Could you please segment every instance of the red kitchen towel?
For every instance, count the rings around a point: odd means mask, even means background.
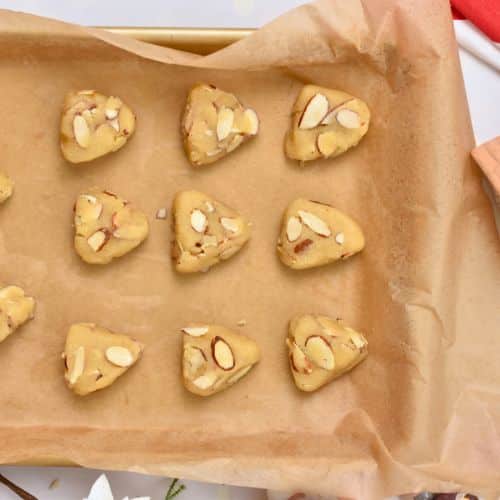
[[[455,14],[457,13],[462,15],[473,23],[491,39],[494,43],[500,43],[500,0],[450,0]]]

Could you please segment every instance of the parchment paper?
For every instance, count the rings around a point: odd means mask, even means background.
[[[366,499],[426,489],[436,491],[465,488],[491,495],[500,489],[500,364],[500,258],[492,214],[480,185],[479,169],[468,160],[473,141],[447,1],[427,0],[324,0],[288,13],[246,39],[213,55],[200,57],[151,46],[106,33],[6,11],[0,12],[0,137],[1,165],[16,181],[16,195],[0,209],[0,280],[24,287],[38,302],[36,318],[0,346],[0,462],[11,463],[31,459],[68,460],[84,466],[139,471],[275,489],[294,488]],[[158,208],[169,207],[175,191],[191,188],[205,191],[242,211],[255,223],[251,243],[233,259],[203,275],[180,276],[173,271],[169,258],[170,223],[153,218]],[[291,106],[302,84],[310,82],[344,90],[365,99],[374,115],[369,132],[357,148],[333,161],[318,161],[302,169],[284,158],[283,143]],[[329,202],[360,220],[368,243],[364,253],[340,264],[303,272],[287,270],[274,253],[280,218],[287,203],[299,196]],[[288,368],[284,340],[289,317],[308,312],[329,314],[366,333],[370,343],[370,357],[353,372],[313,395],[301,394],[294,388]],[[181,149],[179,121],[189,87],[199,81],[211,82],[236,94],[262,117],[259,136],[214,166],[193,170]],[[262,363],[233,389],[204,400],[186,393],[180,382],[181,327],[189,321],[216,322],[234,328],[241,318],[248,322],[241,330],[257,340],[263,351]],[[151,236],[138,250],[104,268],[82,264],[72,248],[72,209],[76,194],[94,184],[113,190],[145,209],[151,221]],[[64,163],[58,148],[59,113],[65,92],[86,87],[121,96],[139,115],[136,136],[119,152],[82,167]],[[88,320],[135,336],[147,345],[143,360],[112,387],[82,400],[65,388],[60,355],[70,323]]]

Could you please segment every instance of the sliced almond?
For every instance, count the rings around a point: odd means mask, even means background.
[[[325,157],[327,157],[333,154],[337,148],[337,144],[336,135],[334,132],[326,132],[321,134],[317,138],[317,147],[319,152]]]
[[[83,346],[79,346],[76,350],[74,354],[73,368],[69,378],[69,384],[75,384],[78,379],[83,373],[85,361],[85,350]]]
[[[243,138],[242,135],[238,134],[234,136],[229,143],[226,149],[227,152],[230,152],[234,150],[243,142]]]
[[[213,205],[209,200],[205,201],[205,205],[208,212],[211,213],[215,211],[215,209]]]
[[[345,240],[345,236],[343,232],[340,232],[336,234],[335,239],[336,243],[340,245],[342,245],[343,244]]]
[[[294,251],[296,253],[300,253],[306,250],[309,246],[313,244],[313,242],[311,239],[307,238],[308,239],[305,239],[296,245],[295,244]]]
[[[194,337],[199,337],[204,335],[208,332],[209,328],[205,326],[200,326],[198,327],[186,327],[182,328],[182,331],[187,334]]]
[[[159,219],[166,219],[167,215],[167,209],[163,207],[163,208],[158,209],[156,214],[156,218]]]
[[[194,209],[191,214],[190,220],[192,228],[197,232],[202,234],[205,230],[207,226],[207,218],[205,214],[201,211],[197,209]]]
[[[352,343],[353,343],[355,347],[361,350],[362,349],[367,345],[367,343],[364,337],[357,332],[356,333],[353,329],[352,334],[352,335],[350,339]]]
[[[202,243],[202,247],[205,248],[213,247],[217,247],[218,241],[217,242],[217,237],[213,235],[204,235],[203,238]]]
[[[359,114],[352,110],[345,108],[337,112],[336,119],[339,124],[345,128],[352,129],[356,129],[361,126],[361,122]]]
[[[298,217],[293,216],[288,219],[287,224],[286,231],[287,237],[290,242],[296,241],[300,236],[302,232],[302,225]]]
[[[325,117],[321,122],[321,125],[329,125],[334,122],[337,112],[349,102],[354,101],[354,99],[348,99],[338,104],[333,108],[329,110],[329,111]]]
[[[102,214],[103,206],[94,196],[84,194],[79,197],[82,201],[83,207],[81,204],[79,209],[82,219],[93,220],[97,220],[100,216]],[[85,222],[85,220],[82,221]]]
[[[87,242],[94,252],[97,252],[101,250],[109,239],[111,234],[106,230],[102,229],[97,231],[90,236],[87,240]]]
[[[308,374],[312,372],[313,366],[304,353],[295,343],[286,342],[291,346],[290,361],[292,368],[296,371],[300,373]]]
[[[132,365],[134,361],[133,355],[127,348],[119,346],[112,346],[107,348],[105,352],[106,359],[111,363],[117,366],[122,367],[127,367]]]
[[[121,131],[120,130],[120,125],[118,119],[114,119],[108,122],[111,127],[117,132]]]
[[[185,367],[189,373],[190,378],[196,375],[200,369],[206,365],[207,361],[206,357],[202,349],[196,346],[189,345],[185,347],[184,356],[184,360],[188,363],[188,367]]]
[[[218,366],[224,370],[230,370],[234,367],[235,363],[235,359],[232,351],[229,345],[222,337],[216,336],[212,341],[211,345],[212,349],[212,355],[214,360]]]
[[[298,214],[303,223],[307,226],[313,231],[317,234],[327,237],[331,235],[331,231],[326,223],[322,219],[315,215],[310,212],[299,210]]]
[[[239,231],[239,225],[237,219],[224,217],[221,217],[220,221],[222,226],[227,230],[231,232],[235,233]]]
[[[243,125],[241,128],[241,132],[250,135],[257,135],[259,128],[259,119],[257,114],[252,108],[247,108],[243,114]]]
[[[223,149],[217,148],[215,150],[209,151],[206,152],[206,156],[210,157],[215,156],[221,153]]]
[[[235,373],[230,377],[227,379],[227,383],[230,385],[235,383],[243,377],[249,372],[252,367],[252,364],[241,369]]]
[[[306,356],[314,363],[321,368],[328,370],[333,370],[335,366],[335,361],[333,352],[329,343],[324,337],[317,335],[309,336],[305,343]]]
[[[223,107],[218,111],[217,126],[217,137],[219,141],[224,140],[231,132],[233,125],[234,117],[234,113],[232,109],[227,107]]]
[[[312,129],[319,125],[328,112],[329,104],[327,97],[320,93],[316,93],[309,101],[306,105],[298,125],[299,129]]]
[[[80,147],[85,148],[89,147],[90,137],[90,131],[87,122],[83,116],[79,115],[75,115],[73,122],[73,132],[77,143]]]
[[[217,374],[214,372],[210,372],[197,378],[192,382],[195,386],[202,390],[208,389],[209,388],[213,386],[217,378]]]
[[[105,108],[104,113],[107,119],[109,120],[113,120],[118,117],[118,110],[116,109]]]

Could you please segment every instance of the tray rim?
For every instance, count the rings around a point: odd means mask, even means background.
[[[204,55],[212,53],[242,39],[256,30],[249,28],[194,28],[184,27],[180,28],[172,27],[141,27],[119,26],[95,26],[95,28],[106,30],[112,33],[130,37],[142,41],[162,46]]]

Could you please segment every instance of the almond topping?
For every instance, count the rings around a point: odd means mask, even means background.
[[[353,332],[350,340],[355,346],[357,348],[361,350],[362,349],[367,345],[367,343],[363,336],[354,331]]]
[[[312,129],[319,125],[328,112],[329,104],[327,97],[319,92],[313,96],[306,105],[298,125],[299,129]]]
[[[104,113],[107,119],[110,120],[114,120],[118,115],[118,110],[116,109],[110,109],[108,108],[104,110]]]
[[[297,240],[300,236],[302,232],[302,225],[300,221],[297,217],[293,216],[288,219],[286,230],[287,237],[290,242]]]
[[[219,111],[218,115],[217,124],[217,137],[219,141],[224,140],[230,133],[233,126],[234,117],[234,113],[232,109],[226,107],[222,107]]]
[[[118,120],[119,119],[114,119],[110,121],[109,120],[109,125],[117,132],[121,131],[120,130],[120,126]]]
[[[243,114],[244,123],[241,131],[246,134],[251,135],[257,135],[259,128],[259,119],[257,114],[252,108],[247,108]]]
[[[345,240],[345,236],[343,232],[339,232],[335,237],[335,240],[337,244],[341,245],[343,244]]]
[[[202,349],[196,346],[188,345],[185,349],[185,359],[189,366],[189,371],[191,376],[194,376],[198,370],[206,364],[206,357]]]
[[[187,334],[194,337],[199,337],[204,335],[208,332],[209,328],[205,326],[200,326],[198,327],[186,327],[182,328],[182,331]]]
[[[306,239],[298,243],[294,248],[294,252],[297,253],[301,253],[301,252],[306,250],[313,242],[311,239]]]
[[[205,205],[208,212],[211,213],[215,211],[215,209],[213,205],[209,200],[205,201]]]
[[[75,384],[79,377],[83,374],[85,359],[85,350],[83,346],[79,346],[75,351],[74,356],[73,368],[69,378],[69,384]]]
[[[222,226],[227,230],[231,232],[235,233],[239,231],[239,227],[237,219],[224,217],[221,217],[220,221]]]
[[[235,359],[232,351],[229,345],[225,340],[218,336],[216,336],[212,341],[211,348],[212,346],[212,355],[214,360],[219,367],[224,370],[230,370],[234,367],[235,363]]]
[[[317,335],[307,337],[305,344],[306,354],[311,361],[321,368],[328,370],[333,370],[335,366],[335,359],[330,345],[324,337]]]
[[[349,102],[354,101],[354,99],[349,99],[340,103],[330,110],[320,124],[325,125],[329,125],[334,122],[337,112],[344,106]]]
[[[345,128],[352,129],[356,129],[360,127],[361,123],[359,114],[352,110],[345,108],[338,111],[336,115],[336,119],[339,124]]]
[[[217,241],[217,237],[213,235],[204,235],[203,238],[202,243],[202,247],[205,248],[212,247],[216,247],[218,242]]]
[[[317,147],[319,152],[325,157],[327,157],[333,154],[337,148],[336,134],[333,132],[327,132],[320,134],[317,138]]]
[[[100,251],[104,246],[110,237],[110,233],[104,229],[101,229],[92,234],[87,240],[88,245],[96,252]]]
[[[211,372],[206,374],[199,377],[192,382],[195,386],[202,390],[204,390],[210,388],[215,382],[217,378],[217,374],[215,372]]]
[[[292,345],[290,357],[290,362],[293,369],[298,372],[308,374],[312,372],[313,368],[311,363],[301,349],[293,341]],[[290,348],[290,343],[288,340],[287,342]]]
[[[331,232],[328,226],[322,219],[315,215],[309,212],[300,210],[299,209],[298,214],[304,224],[317,234],[327,237],[331,235]]]
[[[226,148],[227,152],[230,152],[236,149],[243,141],[243,136],[238,134],[233,137]]]
[[[199,233],[203,233],[205,231],[207,224],[207,218],[203,212],[197,209],[194,209],[191,214],[191,218],[190,219],[191,225],[194,230]]]
[[[222,152],[222,149],[217,148],[217,149],[211,151],[207,151],[206,154],[206,156],[210,157],[215,156]]]
[[[112,346],[107,348],[105,352],[106,359],[111,363],[117,366],[122,367],[126,367],[131,366],[134,360],[132,353],[128,349],[124,347],[118,346]]]
[[[167,209],[163,207],[163,208],[158,209],[157,213],[156,214],[156,218],[159,219],[166,219],[167,215]]]
[[[89,147],[90,136],[90,132],[89,127],[84,117],[80,115],[76,115],[73,120],[73,132],[77,143],[80,147],[85,148]]]

